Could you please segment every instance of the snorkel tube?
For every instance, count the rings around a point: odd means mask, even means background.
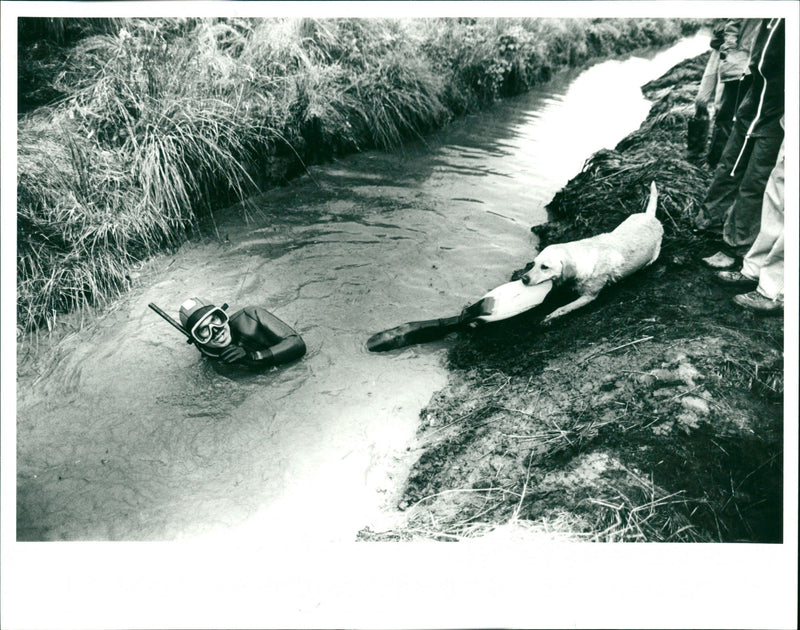
[[[165,320],[182,333],[187,339],[187,343],[195,343],[195,341],[189,333],[172,317],[164,311],[159,307],[153,303],[149,303],[148,306]]]

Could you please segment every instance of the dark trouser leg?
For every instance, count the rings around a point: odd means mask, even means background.
[[[736,120],[719,163],[715,169],[714,176],[708,190],[701,209],[694,221],[697,228],[721,233],[727,215],[737,196],[739,185],[742,179],[744,171],[743,162],[748,156],[742,156],[739,167],[735,173],[731,175],[732,168],[739,157],[744,141],[747,129],[746,121]]]
[[[752,78],[750,74],[740,81],[729,81],[724,83],[722,97],[719,109],[715,115],[712,136],[707,157],[708,164],[713,168],[717,166],[733,126],[733,119],[737,108],[746,93]]]
[[[737,169],[742,169],[743,174],[736,199],[725,221],[723,232],[724,242],[738,255],[744,255],[755,240],[760,228],[761,212],[766,185],[772,170],[775,166],[782,139],[782,137],[755,137],[748,138],[747,144],[751,146],[749,159],[744,167],[740,164]]]

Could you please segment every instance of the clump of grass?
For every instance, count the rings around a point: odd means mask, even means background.
[[[784,372],[781,357],[766,361],[762,363],[751,360],[747,361],[742,361],[731,356],[727,358],[722,370],[722,374],[727,380],[739,383],[747,390],[769,402],[782,402],[784,393]]]
[[[676,40],[687,30],[699,28],[700,22],[689,20],[590,19],[572,18],[546,19],[503,19],[483,20],[471,18],[453,18],[426,21],[423,26],[426,31],[423,46],[431,60],[447,78],[446,103],[453,112],[460,113],[482,107],[499,98],[521,93],[547,80],[560,68],[577,66],[594,57],[618,54],[645,46],[660,45]]]
[[[631,471],[626,471],[625,484],[607,484],[602,496],[588,498],[584,502],[591,505],[593,518],[591,540],[595,542],[710,542],[711,538],[693,524],[687,516],[690,512],[692,502],[686,499],[684,490],[668,494],[656,486],[651,479],[647,479]]]
[[[197,29],[190,34],[194,42],[175,45],[175,33],[148,22],[131,21],[115,35],[102,34],[84,38],[70,51],[66,69],[56,85],[70,96],[58,107],[41,109],[20,121],[18,146],[18,316],[25,327],[54,323],[56,314],[102,301],[125,289],[127,268],[167,246],[181,242],[203,211],[208,212],[220,199],[241,197],[255,188],[252,174],[257,152],[278,137],[263,107],[258,122],[241,115],[239,95],[232,87],[213,80],[214,68],[198,65],[198,52],[206,42]]]

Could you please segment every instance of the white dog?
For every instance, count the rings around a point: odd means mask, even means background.
[[[553,311],[542,321],[545,325],[551,323],[554,319],[579,308],[593,301],[603,288],[653,263],[659,255],[664,229],[655,215],[658,195],[655,182],[650,184],[650,198],[645,212],[631,215],[611,232],[576,241],[548,246],[535,258],[534,265],[522,278],[523,283],[533,285],[552,280],[557,284],[573,280],[579,295],[577,299]]]

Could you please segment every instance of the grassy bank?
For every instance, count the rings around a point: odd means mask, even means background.
[[[699,27],[695,20],[574,19],[286,20],[216,19],[27,19],[19,21],[18,226],[18,319],[21,330],[54,325],[59,314],[106,301],[128,287],[131,266],[198,233],[198,225],[218,208],[300,172],[304,165],[370,147],[388,148],[442,125],[453,118],[545,81],[559,68],[584,64],[588,59],[671,42]]]
[[[685,129],[707,56],[683,63],[643,89],[656,103],[642,127],[610,150],[599,151],[547,206],[553,221],[535,229],[544,245],[605,232],[646,206],[649,181],[656,180],[660,192],[658,214],[666,230],[660,257],[652,266],[605,290],[598,300],[545,328],[537,325],[543,315],[572,297],[552,292],[543,306],[513,319],[458,336],[450,353],[451,383],[424,409],[412,471],[397,504],[405,511],[406,527],[388,532],[362,532],[365,539],[432,538],[445,541],[488,535],[611,541],[722,541],[777,542],[782,539],[783,319],[758,317],[735,307],[730,299],[738,291],[717,284],[698,259],[715,251],[717,245],[691,233],[688,219],[696,212],[710,181],[710,171],[687,161]]]

